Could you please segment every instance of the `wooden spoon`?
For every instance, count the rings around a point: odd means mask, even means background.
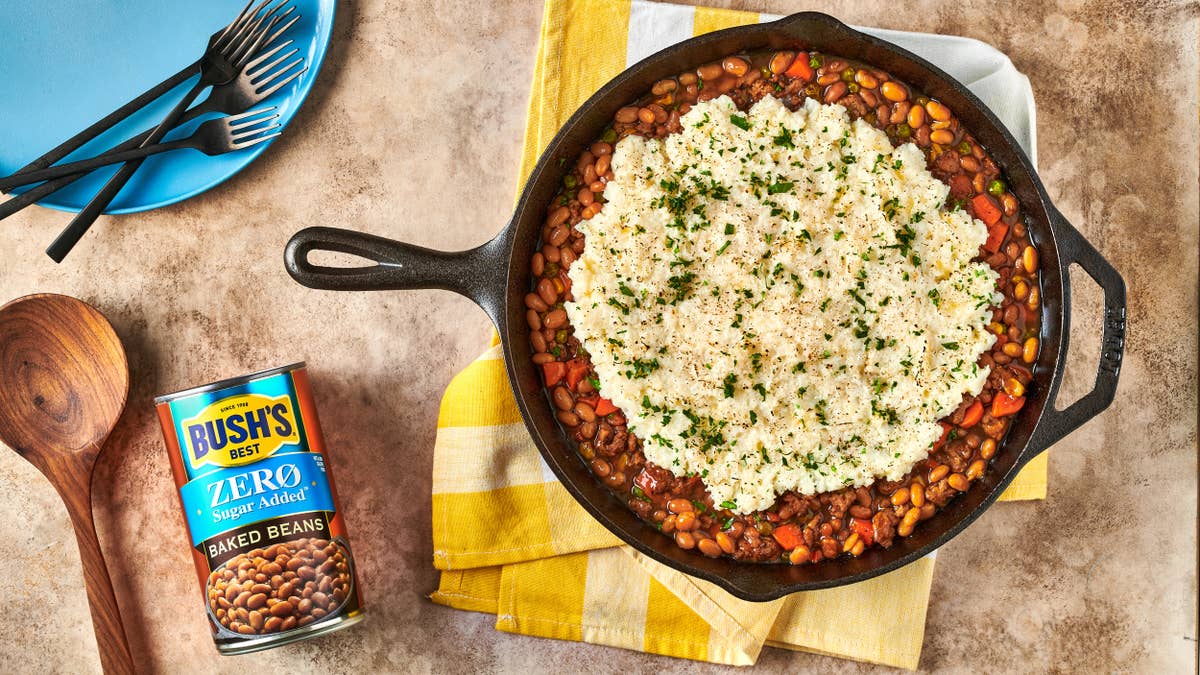
[[[81,301],[61,295],[43,294],[22,297],[0,307],[0,439],[41,471],[55,487],[65,503],[76,534],[102,667],[106,673],[134,673],[133,664],[112,586],[96,533],[91,506],[93,472],[101,447],[122,413],[128,394],[129,376],[125,354],[119,339],[106,319],[95,309]]]

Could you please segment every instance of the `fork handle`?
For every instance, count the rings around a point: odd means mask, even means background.
[[[82,178],[87,173],[77,173],[70,176],[65,176],[49,180],[7,200],[0,205],[0,221]],[[176,126],[184,124],[216,109],[211,103],[211,97],[191,109],[180,120]],[[153,129],[148,129],[136,136],[112,148],[110,152],[121,151],[139,147],[153,133]],[[18,173],[11,177],[16,178],[22,174]]]
[[[45,168],[60,160],[130,115],[189,79],[200,71],[200,61],[199,59],[117,109],[15,172],[19,174]],[[0,188],[7,192],[9,188]]]
[[[127,183],[145,159],[138,159],[126,163],[113,175],[101,190],[71,221],[46,250],[46,254],[56,262],[61,262]],[[199,94],[210,85],[202,79],[185,95],[146,139],[142,145],[151,145],[159,142],[176,124]]]
[[[196,147],[196,141],[192,136],[174,141],[146,146],[135,147],[125,150],[114,150],[95,157],[18,174],[0,179],[0,190],[6,191],[18,186],[91,171],[101,167],[147,157],[152,155],[179,149]]]

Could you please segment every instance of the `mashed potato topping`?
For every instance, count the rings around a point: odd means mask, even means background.
[[[910,143],[894,149],[884,132],[849,118],[844,108],[808,101],[794,113],[769,96],[742,113],[726,96],[695,105],[682,119],[683,130],[664,139],[625,138],[616,145],[603,211],[579,225],[588,245],[569,271],[575,300],[565,308],[600,377],[601,393],[624,411],[649,460],[677,474],[702,475],[715,502],[740,514],[767,508],[787,489],[812,494],[871,483],[878,477],[897,480],[928,454],[943,430],[936,422],[982,388],[989,371],[975,364],[996,338],[985,330],[992,305],[1001,302],[993,270],[972,260],[987,237],[986,227],[963,211],[943,211],[948,189],[928,172],[922,151]]]

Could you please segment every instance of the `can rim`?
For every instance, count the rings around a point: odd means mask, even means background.
[[[171,393],[158,396],[153,399],[156,405],[189,396],[214,391],[231,387],[283,373],[301,369],[306,367],[306,361],[300,361],[294,363],[258,371],[250,374],[228,378]]]

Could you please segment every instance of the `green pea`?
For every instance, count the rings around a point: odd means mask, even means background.
[[[856,82],[850,82],[848,85],[848,89],[849,93],[853,94],[858,92],[860,88]]]
[[[601,138],[605,142],[610,144],[616,140],[616,133],[613,128],[606,129]]]
[[[990,181],[987,187],[987,192],[992,195],[998,197],[1002,195],[1005,191],[1006,187],[1005,183],[999,179],[995,179]]]
[[[569,189],[574,188],[577,184],[577,179],[573,174],[569,174],[564,177],[563,181],[565,186]]]
[[[855,73],[854,68],[848,68],[841,72],[841,77],[842,81],[849,83],[854,81]]]
[[[907,138],[911,135],[912,131],[911,127],[906,123],[901,123],[897,125],[896,130],[897,136],[903,138]]]
[[[556,276],[559,272],[559,267],[558,263],[547,262],[544,266],[544,271],[543,276],[548,278]]]
[[[809,58],[809,63],[810,67],[814,68],[820,68],[823,64],[823,58],[819,55],[815,54]]]
[[[957,150],[959,154],[965,156],[971,154],[972,150],[972,146],[969,142],[964,140],[957,146]]]
[[[559,329],[555,335],[555,341],[560,344],[565,344],[568,338],[568,334],[566,329]]]

